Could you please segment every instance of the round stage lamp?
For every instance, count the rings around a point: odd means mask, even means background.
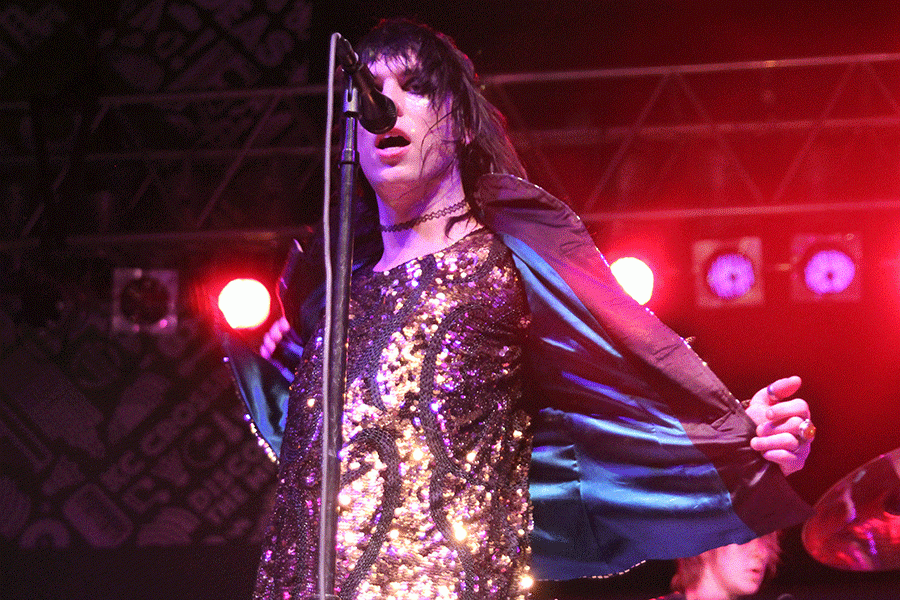
[[[652,296],[654,283],[654,274],[648,265],[638,258],[630,257],[624,257],[616,260],[610,265],[613,275],[625,291],[641,305],[646,304]]]
[[[811,254],[803,267],[804,281],[809,290],[818,295],[839,294],[847,290],[856,276],[856,263],[846,252],[836,248],[820,249]]]
[[[268,319],[271,306],[271,296],[265,285],[254,279],[241,279],[231,280],[221,291],[218,298],[218,306],[230,326],[235,329],[252,329],[258,327]]]
[[[178,323],[177,310],[179,289],[177,271],[168,269],[148,269],[119,267],[113,270],[112,303],[112,330],[117,333],[135,334],[140,333],[162,333],[174,330]]]
[[[148,326],[157,323],[167,315],[172,298],[169,290],[165,284],[155,277],[144,275],[125,284],[119,295],[120,309],[123,315],[131,322],[139,326]]]
[[[793,300],[804,302],[855,302],[861,299],[862,286],[861,281],[862,249],[860,236],[855,233],[839,233],[835,234],[796,234],[792,240],[791,279],[791,292]]]
[[[710,257],[706,271],[706,282],[711,292],[718,298],[722,300],[735,300],[742,297],[750,291],[756,282],[756,276],[752,260],[742,253],[735,251],[722,251]]]

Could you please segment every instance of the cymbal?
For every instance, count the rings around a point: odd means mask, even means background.
[[[814,506],[814,514],[802,527],[802,540],[805,548],[813,558],[827,566],[850,571],[886,571],[900,568],[900,447],[872,460],[845,476],[827,491]]]

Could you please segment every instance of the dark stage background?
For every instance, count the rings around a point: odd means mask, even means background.
[[[486,92],[505,110],[532,177],[581,212],[602,250],[612,256],[630,244],[656,260],[658,290],[649,307],[683,336],[741,398],[779,377],[800,374],[819,431],[807,467],[790,480],[810,504],[858,467],[900,446],[900,72],[889,58],[900,51],[900,3],[890,2],[571,1],[457,2],[250,0],[161,0],[83,3],[72,0],[16,0],[0,3],[0,442],[0,599],[248,599],[276,469],[250,432],[226,369],[208,306],[212,289],[241,267],[273,280],[291,237],[304,235],[319,213],[321,94],[330,32],[356,40],[379,16],[413,15],[452,35],[490,83]],[[899,572],[853,573],[825,567],[806,554],[797,528],[785,532],[782,570],[760,598],[790,593],[800,599],[900,599]],[[696,239],[732,239],[755,236],[762,242],[760,302],[702,305],[691,250]],[[849,235],[858,243],[858,286],[850,299],[796,299],[796,234]],[[540,584],[539,598],[647,598],[666,593],[672,565],[654,562],[612,579]],[[165,324],[132,329],[121,320],[121,280],[135,269],[163,274],[172,298]],[[636,127],[640,107],[656,83],[643,84],[641,68],[737,63],[772,60],[772,70],[705,69],[710,76],[679,89],[677,76],[661,95],[667,108]],[[548,74],[605,68],[617,73],[608,80],[571,87]],[[777,71],[778,60],[850,58],[809,74]],[[695,91],[710,112],[696,122],[697,106],[672,92]],[[739,139],[715,137],[712,121],[723,131],[744,130]],[[266,104],[278,91],[306,90]],[[544,87],[524,85],[522,74],[532,74]],[[746,192],[752,178],[762,191]],[[606,188],[596,183],[609,170]]]

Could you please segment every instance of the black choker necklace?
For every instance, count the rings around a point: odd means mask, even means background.
[[[433,212],[424,214],[404,222],[386,226],[380,226],[380,231],[385,232],[395,232],[409,229],[420,223],[437,218],[450,215],[467,205],[467,200],[463,199],[459,202]]]

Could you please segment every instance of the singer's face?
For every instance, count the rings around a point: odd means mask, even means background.
[[[734,544],[715,549],[709,552],[710,559],[707,565],[708,573],[727,595],[728,599],[754,594],[759,590],[765,576],[769,564],[774,558],[772,549],[761,537],[744,544]]]
[[[358,144],[361,168],[380,201],[402,211],[426,210],[429,199],[438,198],[459,184],[459,171],[453,136],[453,125],[446,102],[437,107],[431,98],[417,93],[415,82],[409,76],[408,60],[380,60],[368,66],[384,94],[394,102],[397,108],[397,121],[393,129],[385,134],[375,135],[362,128],[358,130]]]

